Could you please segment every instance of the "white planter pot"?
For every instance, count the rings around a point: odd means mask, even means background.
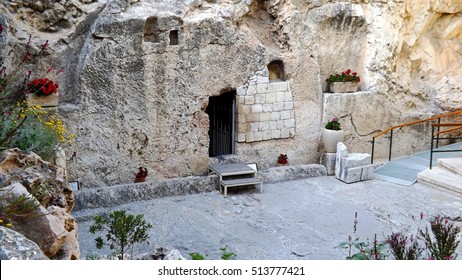
[[[337,144],[338,142],[342,142],[344,137],[344,131],[342,130],[331,130],[324,128],[322,132],[322,138],[325,150],[328,153],[336,153],[337,148]]]

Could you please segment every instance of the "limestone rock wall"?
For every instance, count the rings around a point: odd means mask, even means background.
[[[279,153],[288,154],[290,164],[317,163],[322,152],[321,129],[328,116],[336,116],[345,121],[348,148],[353,152],[370,152],[368,141],[373,134],[392,125],[460,108],[462,99],[457,93],[461,90],[461,2],[454,0],[361,1],[241,0],[200,0],[140,1],[118,0],[41,2],[41,7],[17,0],[15,7],[2,4],[14,38],[33,30],[50,41],[52,52],[48,57],[49,61],[63,65],[65,71],[60,78],[62,98],[59,110],[76,139],[68,149],[68,155],[76,151],[77,158],[69,163],[70,178],[80,181],[82,187],[94,187],[131,182],[138,166],[147,166],[149,173],[148,181],[161,177],[176,177],[206,174],[209,158],[209,117],[206,112],[210,97],[234,90],[246,97],[254,78],[266,72],[268,63],[282,61],[284,80],[288,84],[293,106],[288,138],[263,137],[265,121],[244,122],[238,111],[236,128],[242,130],[236,136],[236,153],[241,161],[258,163],[261,169],[274,166]],[[323,101],[327,85],[325,80],[332,72],[340,72],[349,68],[361,75],[360,89],[371,93],[373,97],[358,96],[348,110],[343,103],[328,104]],[[263,132],[261,141],[244,141],[244,132]],[[261,100],[262,110],[275,104]],[[379,149],[378,157],[386,156],[386,149]],[[412,145],[414,151],[423,147],[419,144]]]

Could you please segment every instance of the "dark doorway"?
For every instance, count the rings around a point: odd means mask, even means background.
[[[210,124],[209,133],[210,142],[209,147],[209,156],[213,157],[216,156],[230,154],[234,154],[235,142],[235,116],[236,112],[235,105],[236,90],[223,93],[219,96],[214,96],[209,98],[209,104],[205,112],[209,115]]]

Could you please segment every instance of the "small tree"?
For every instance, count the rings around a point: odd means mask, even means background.
[[[111,249],[114,255],[120,259],[123,259],[123,255],[131,248],[133,249],[134,244],[144,242],[148,243],[148,230],[153,226],[150,224],[145,222],[144,215],[141,214],[136,216],[132,215],[127,215],[125,210],[121,210],[119,211],[115,211],[109,214],[109,219],[98,215],[94,219],[94,224],[90,226],[90,232],[94,234],[101,231],[106,231],[106,237],[105,241],[100,235],[95,239],[97,248],[100,249],[105,245]]]

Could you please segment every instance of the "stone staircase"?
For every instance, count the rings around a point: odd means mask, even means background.
[[[440,158],[437,162],[437,166],[435,166],[431,169],[427,169],[419,173],[417,177],[417,181],[424,184],[434,187],[452,191],[462,196],[462,157],[458,157],[456,158]]]

